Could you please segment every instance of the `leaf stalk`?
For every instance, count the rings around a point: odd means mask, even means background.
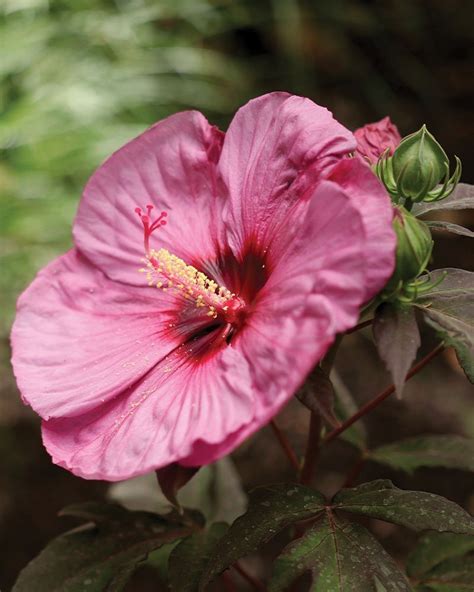
[[[323,445],[333,440],[346,430],[362,417],[364,416],[377,407],[386,399],[395,392],[395,385],[392,384],[364,405],[354,414],[339,426],[327,434],[323,440]],[[445,349],[444,343],[441,343],[417,363],[413,367],[408,373],[405,379],[405,382],[422,370],[427,364]]]

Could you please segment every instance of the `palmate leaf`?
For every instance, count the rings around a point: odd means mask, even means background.
[[[454,347],[459,361],[469,381],[474,382],[474,273],[464,270],[448,268],[434,271],[430,274],[432,281],[436,281],[443,274],[447,275],[440,284],[424,298],[418,301],[417,305],[422,310],[425,321],[435,329],[447,344]]]
[[[332,507],[338,509],[379,519],[401,525],[416,531],[431,530],[468,534],[474,534],[474,520],[468,513],[455,503],[435,494],[425,492],[402,490],[394,486],[390,480],[376,480],[351,489],[342,490],[333,498]]]
[[[412,211],[417,217],[430,211],[441,210],[448,210],[469,209],[474,208],[474,186],[463,183],[459,183],[451,195],[445,199],[439,201],[429,202],[422,202],[414,204]]]
[[[474,550],[474,536],[470,535],[447,533],[428,532],[421,537],[417,545],[408,558],[406,567],[408,576],[420,579],[438,565],[446,560],[461,556]]]
[[[213,578],[240,558],[256,550],[287,526],[315,515],[324,509],[325,499],[321,494],[308,487],[292,484],[278,484],[273,486],[257,488],[250,495],[248,511],[234,522],[225,536],[220,540],[218,548],[209,562],[201,580],[199,590],[204,591],[207,585]]]
[[[416,319],[415,308],[410,305],[398,305],[386,303],[379,307],[376,312],[373,324],[373,331],[375,343],[380,356],[384,361],[393,378],[397,395],[401,396],[406,376],[415,357],[421,342],[420,335]]]
[[[228,529],[228,525],[224,523],[215,523],[208,529],[197,532],[180,542],[172,551],[169,560],[169,579],[172,592],[197,592],[199,587],[199,581],[201,576],[205,569],[207,564],[216,551],[217,545]]]
[[[138,564],[145,559],[150,552],[172,541],[185,537],[194,532],[195,527],[147,512],[131,512],[120,506],[111,504],[90,503],[65,508],[61,514],[84,519],[87,523],[54,539],[40,554],[22,570],[12,592],[84,592],[117,592],[121,591]]]
[[[251,493],[248,512],[234,522],[219,542],[203,573],[198,590],[203,592],[212,579],[239,559],[256,550],[286,527],[306,519],[329,520],[332,533],[332,520],[339,526],[339,511],[354,513],[376,518],[418,530],[435,530],[467,534],[474,533],[474,521],[468,513],[451,501],[431,493],[399,490],[390,481],[378,480],[355,488],[342,490],[329,502],[319,493],[307,487],[296,484],[281,484],[256,489]],[[312,568],[318,543],[323,541],[325,527],[315,525],[313,534],[301,545],[307,545],[306,551],[304,546],[295,552],[297,571],[303,572]],[[340,527],[360,541],[365,536],[364,531],[353,525]],[[277,571],[275,589],[279,590],[287,580],[283,571]],[[378,576],[373,582],[375,592],[383,590],[384,580]],[[298,552],[302,556],[307,552],[311,557],[304,561],[297,561]],[[315,564],[313,573],[318,574],[319,567]],[[317,591],[327,591],[324,587],[315,587]],[[365,545],[374,549],[375,542]],[[396,589],[388,587],[387,592]],[[285,561],[294,561],[285,557]]]
[[[369,453],[369,458],[373,460],[410,473],[419,467],[436,466],[474,471],[474,440],[456,435],[426,435],[409,438],[376,448]]]
[[[313,582],[309,592],[387,592],[392,591],[403,592],[412,590],[409,583],[394,561],[366,529],[357,524],[339,520],[331,512],[327,512],[323,519],[319,521],[300,538],[289,544],[275,562],[273,575],[269,588],[270,592],[284,592],[296,578],[308,571],[312,573]]]

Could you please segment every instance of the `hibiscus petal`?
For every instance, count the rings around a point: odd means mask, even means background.
[[[294,392],[314,365],[325,353],[337,334],[346,330],[356,324],[365,294],[365,282],[367,263],[364,258],[366,236],[361,216],[341,187],[326,180],[316,188],[298,235],[284,257],[279,260],[255,303],[255,310],[241,339],[246,356],[252,362],[254,385],[262,392],[258,399],[266,407]]]
[[[144,473],[173,462],[194,465],[206,464],[224,455],[270,420],[291,397],[313,366],[324,354],[338,332],[355,324],[363,297],[366,265],[363,259],[366,238],[361,216],[342,189],[333,182],[322,182],[314,194],[298,236],[275,268],[258,298],[248,323],[229,345],[214,355],[199,360],[196,351],[197,345],[184,344],[171,353],[140,380],[111,400],[80,416],[52,419],[43,423],[43,440],[55,462],[82,477],[107,479],[113,481]]]
[[[92,176],[85,188],[73,229],[75,242],[82,252],[110,278],[134,285],[141,285],[144,279],[135,272],[144,252],[142,223],[134,211],[137,206],[155,205],[156,216],[163,210],[168,212],[167,225],[161,226],[151,238],[151,247],[165,247],[189,263],[197,252],[203,255],[214,252],[213,243],[216,239],[218,218],[214,213],[216,194],[215,163],[219,156],[223,135],[216,127],[211,126],[201,114],[195,111],[179,113],[159,122],[112,155]]]
[[[393,207],[389,196],[381,183],[366,164],[357,158],[341,160],[333,169],[329,175],[329,179],[339,184],[359,211],[362,216],[367,238],[364,260],[366,261],[367,269],[365,302],[367,302],[381,290],[393,273],[395,262],[396,238],[392,225]]]
[[[228,239],[235,253],[240,252],[247,241],[251,240],[259,244],[265,244],[269,236],[280,223],[294,203],[303,198],[308,190],[312,190],[326,169],[334,165],[341,156],[355,149],[355,140],[351,133],[336,121],[328,110],[317,105],[308,99],[283,93],[272,93],[253,100],[237,112],[226,134],[219,163],[219,170],[229,191],[230,202],[226,218]]]
[[[56,419],[43,422],[43,442],[56,463],[85,478],[115,481],[142,474],[190,456],[195,447],[205,446],[219,451],[220,442],[249,423],[254,414],[255,402],[247,362],[237,349],[227,347],[202,364],[189,359],[184,345],[160,364],[131,389],[123,391],[121,395],[96,410],[79,417]]]
[[[241,333],[237,334],[231,346],[240,351],[248,362],[255,399],[253,419],[216,446],[211,446],[204,442],[197,443],[192,453],[180,463],[193,466],[216,460],[233,449],[246,438],[268,422],[292,396],[314,366],[325,355],[337,334],[355,325],[365,296],[365,281],[368,263],[365,259],[366,237],[363,219],[356,205],[341,187],[331,181],[324,181],[317,187],[297,236],[288,248],[284,257],[279,259],[268,280],[254,304],[254,310]]]
[[[76,251],[71,251],[44,268],[19,299],[16,319],[12,330],[13,366],[23,400],[44,418],[77,415],[101,405],[132,385],[177,346],[182,341],[178,334],[168,331],[168,324],[173,317],[173,310],[163,293],[157,289],[128,287],[110,280]]]

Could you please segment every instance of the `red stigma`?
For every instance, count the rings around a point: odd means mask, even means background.
[[[144,242],[145,252],[148,254],[150,250],[149,245],[149,241],[150,237],[155,230],[161,226],[166,225],[167,221],[163,218],[167,218],[167,211],[162,211],[159,217],[152,221],[151,218],[151,213],[154,207],[151,203],[146,206],[147,213],[145,215],[140,207],[135,207],[135,212],[139,217],[143,225],[144,231]]]
[[[234,326],[234,328],[241,326],[245,318],[246,312],[246,304],[239,296],[234,296],[226,302],[224,317],[226,322]]]

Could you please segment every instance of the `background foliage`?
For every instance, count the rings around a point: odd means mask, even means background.
[[[70,228],[83,183],[103,158],[153,122],[177,110],[196,107],[224,129],[236,108],[251,97],[270,90],[282,89],[308,96],[329,107],[342,122],[352,128],[390,113],[404,135],[425,122],[451,156],[455,151],[464,163],[463,180],[473,183],[472,126],[468,119],[472,95],[472,39],[468,0],[386,0],[382,1],[311,0],[0,0],[0,37],[2,45],[0,64],[0,344],[0,449],[2,461],[0,503],[0,529],[7,535],[8,548],[0,575],[0,588],[8,589],[18,571],[58,529],[53,516],[65,503],[102,494],[103,485],[84,483],[51,466],[40,448],[37,420],[20,406],[8,365],[8,335],[16,297],[39,267],[70,246]],[[424,431],[456,430],[473,433],[474,419],[463,408],[463,395],[469,387],[450,368],[451,358],[444,358],[442,378],[459,397],[444,404],[452,415],[441,418],[437,409],[436,375],[420,384],[432,397],[421,395],[410,409],[391,407],[370,432],[377,445],[386,444],[397,425],[397,413],[406,413],[406,437],[420,433],[420,407],[423,411]],[[435,255],[437,267],[451,264],[473,270],[467,238],[446,238]],[[352,380],[361,363],[371,372],[375,357],[369,346],[362,341],[362,358],[344,362],[340,372]],[[251,446],[236,456],[246,486],[261,476],[251,471]],[[290,409],[285,417],[297,446],[302,417]],[[435,471],[423,473],[417,487],[428,489],[447,476]],[[458,501],[465,503],[474,487],[465,475],[457,483]],[[277,451],[274,467],[265,468],[271,481],[283,477]],[[339,456],[345,461],[348,452],[342,449],[333,456],[331,467],[322,479],[330,480]],[[396,551],[404,545],[394,536],[392,544]],[[373,383],[384,380],[384,375],[373,374]],[[32,529],[28,542],[20,534]]]

